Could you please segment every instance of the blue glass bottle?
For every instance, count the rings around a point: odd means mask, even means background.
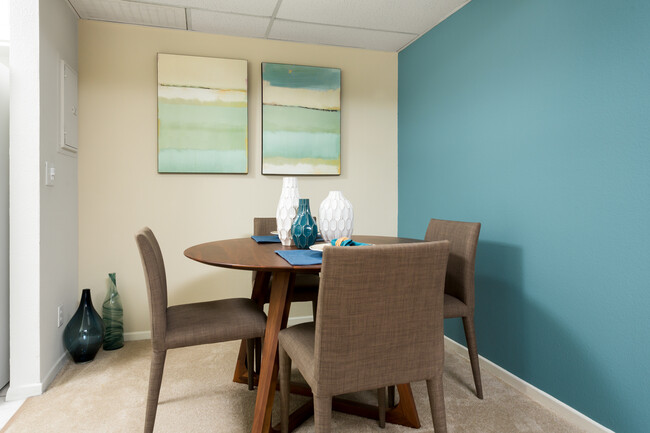
[[[75,363],[82,363],[92,361],[102,345],[104,334],[104,325],[102,319],[94,308],[92,302],[89,288],[82,291],[81,301],[77,310],[66,326],[63,335],[64,345],[72,357]]]
[[[314,244],[317,238],[318,233],[318,229],[310,211],[309,199],[299,199],[299,204],[296,217],[292,225],[292,238],[295,244],[298,248],[305,249]]]

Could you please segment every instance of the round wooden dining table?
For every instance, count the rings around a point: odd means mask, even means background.
[[[265,299],[269,299],[269,309],[259,374],[255,381],[258,387],[253,421],[252,432],[257,433],[279,431],[279,426],[271,427],[271,415],[277,382],[278,366],[278,332],[286,327],[290,308],[290,296],[296,273],[320,273],[321,265],[292,266],[274,251],[279,250],[297,249],[293,247],[286,247],[278,243],[258,243],[251,238],[240,238],[203,243],[186,249],[184,255],[193,260],[209,265],[242,270],[257,271],[251,296],[260,306],[264,305]],[[386,410],[386,422],[403,425],[414,428],[420,428],[419,418],[409,383],[401,384],[397,386],[400,398],[397,405]],[[378,407],[348,400],[336,398],[332,401],[334,410],[376,419],[378,419]],[[355,241],[371,244],[388,244],[422,242],[415,239],[381,236],[355,236]],[[292,414],[290,422],[290,432],[313,414],[313,406],[310,401]],[[247,370],[245,366],[245,344],[242,343],[235,369],[234,381],[247,383]],[[306,395],[312,395],[308,386],[292,383],[291,392]]]

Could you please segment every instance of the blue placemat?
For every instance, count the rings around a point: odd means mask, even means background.
[[[250,237],[258,243],[279,243],[281,242],[278,236],[279,235],[255,235]]]
[[[292,265],[295,266],[314,265],[322,263],[322,252],[318,251],[306,250],[276,250],[275,252]]]

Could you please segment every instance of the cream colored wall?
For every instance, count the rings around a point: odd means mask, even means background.
[[[301,196],[310,199],[313,214],[330,190],[341,190],[353,204],[355,213],[355,233],[395,235],[397,228],[397,53],[392,53],[233,37],[81,20],[79,24],[79,289],[90,287],[98,311],[106,291],[107,273],[115,272],[125,311],[125,332],[149,331],[149,317],[143,272],[133,235],[140,228],[148,224],[158,237],[165,258],[170,304],[250,295],[251,278],[249,272],[215,268],[194,262],[182,256],[184,249],[194,244],[221,239],[250,236],[254,216],[274,216],[282,181],[281,176],[261,176],[261,86],[260,79],[261,61],[341,68],[342,74],[342,175],[330,177],[298,177]],[[249,102],[249,175],[157,174],[157,130],[156,55],[164,53],[243,59],[248,60]],[[298,304],[291,309],[294,317],[310,314],[310,305]]]

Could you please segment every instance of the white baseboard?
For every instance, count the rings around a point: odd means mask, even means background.
[[[34,383],[17,387],[10,384],[5,399],[7,401],[12,401],[23,400],[29,397],[40,395],[46,390],[56,377],[59,372],[68,361],[68,352],[64,351],[60,357],[48,372],[44,378],[43,378],[41,383]]]
[[[34,383],[32,384],[22,385],[18,387],[16,386],[9,386],[5,400],[10,401],[24,400],[29,397],[40,395],[43,391],[43,387],[41,383]]]
[[[310,315],[309,316],[289,317],[287,324],[287,327],[299,324],[313,321],[313,317],[314,316]]]
[[[614,433],[613,431],[601,425],[595,421],[552,396],[530,384],[487,359],[479,355],[479,362],[481,370],[487,371],[498,378],[563,419],[579,428],[591,432]],[[469,360],[468,352],[466,347],[445,336],[445,348],[451,352]]]
[[[149,331],[141,331],[139,332],[134,332],[124,333],[124,341],[131,341],[146,340],[151,339],[151,332]]]
[[[43,391],[47,389],[56,377],[59,372],[68,361],[69,360],[67,351],[64,351],[53,367],[50,370],[43,380],[42,383],[42,389]]]

